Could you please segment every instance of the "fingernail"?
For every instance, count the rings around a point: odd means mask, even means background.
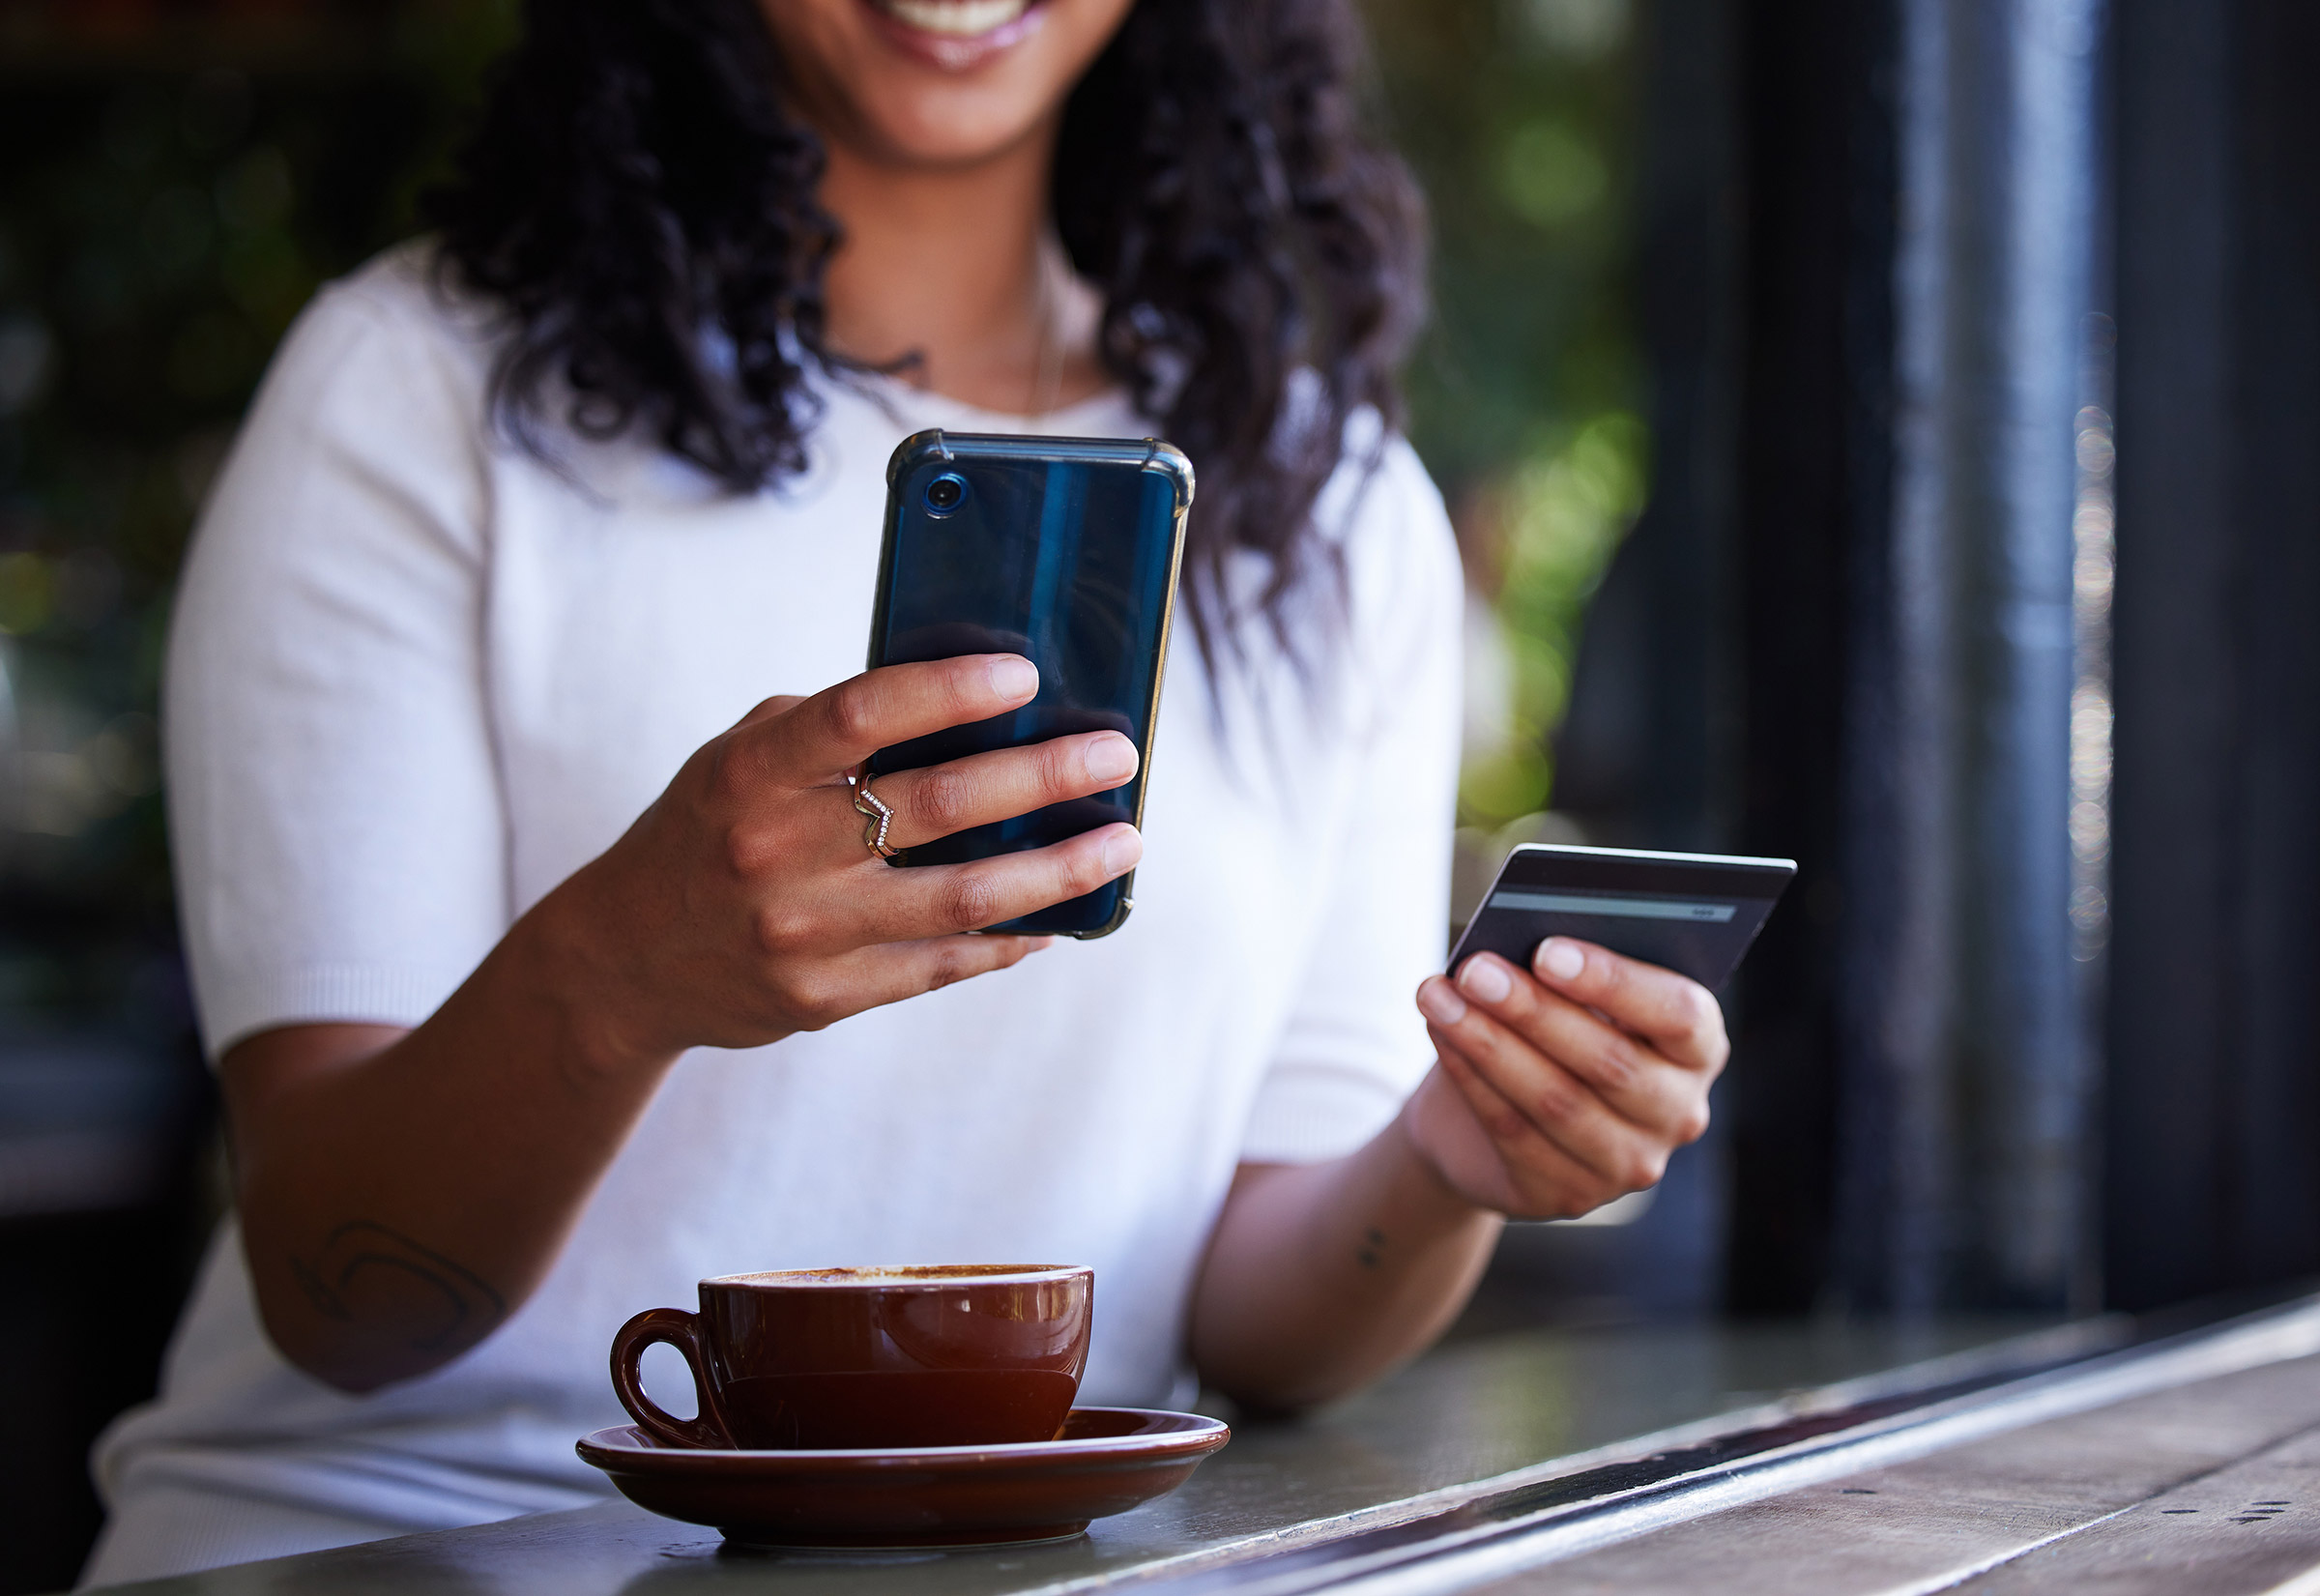
[[[1431,976],[1418,990],[1417,1002],[1425,1016],[1436,1024],[1443,1026],[1455,1025],[1466,1015],[1467,1006],[1448,981]]]
[[[1125,873],[1141,860],[1142,845],[1140,833],[1131,827],[1121,827],[1107,837],[1102,846],[1101,859],[1109,879]]]
[[[1010,701],[1028,699],[1037,692],[1039,679],[1037,669],[1027,659],[1012,654],[995,656],[988,667],[991,685],[998,696]]]
[[[1545,978],[1565,982],[1578,977],[1585,969],[1585,956],[1576,944],[1563,939],[1550,939],[1541,945],[1534,962],[1539,973]]]
[[[1132,775],[1137,767],[1137,750],[1125,737],[1111,735],[1097,738],[1087,746],[1084,757],[1088,775],[1092,779],[1109,782],[1119,782]]]
[[[1486,1003],[1500,1003],[1512,994],[1513,986],[1510,971],[1494,956],[1484,954],[1468,960],[1458,976],[1458,984],[1466,994]]]

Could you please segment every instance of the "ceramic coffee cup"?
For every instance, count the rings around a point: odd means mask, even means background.
[[[764,1449],[880,1448],[1044,1441],[1059,1433],[1078,1390],[1089,1345],[1093,1271],[1081,1266],[957,1265],[814,1269],[732,1275],[700,1281],[698,1313],[664,1307],[639,1314],[621,1328],[611,1349],[612,1379],[619,1398],[640,1427],[663,1443],[687,1447]],[[690,1420],[671,1416],[646,1397],[639,1378],[640,1355],[656,1341],[677,1347],[692,1369],[701,1416]]]

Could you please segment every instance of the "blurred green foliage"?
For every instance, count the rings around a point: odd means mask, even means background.
[[[1537,450],[1512,467],[1492,506],[1503,554],[1504,585],[1495,606],[1509,680],[1502,738],[1469,749],[1461,786],[1462,822],[1494,827],[1545,807],[1553,776],[1547,742],[1567,709],[1584,612],[1617,542],[1643,506],[1645,439],[1641,423],[1627,411],[1608,410],[1589,418],[1575,433]]]
[[[1636,128],[1636,16],[1630,0],[1365,0],[1389,130],[1427,188],[1435,231],[1435,318],[1410,373],[1413,441],[1452,503],[1471,583],[1496,615],[1498,636],[1469,653],[1476,682],[1476,708],[1490,724],[1470,725],[1461,819],[1493,827],[1546,806],[1552,788],[1548,740],[1564,713],[1585,603],[1640,504],[1647,465],[1639,358],[1630,297]]]

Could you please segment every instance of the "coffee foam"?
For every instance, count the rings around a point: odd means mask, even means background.
[[[997,1284],[1045,1281],[1086,1272],[1087,1265],[994,1264],[837,1266],[746,1272],[710,1278],[702,1283],[710,1286],[758,1285],[790,1288],[842,1288],[885,1285],[939,1284],[972,1282]]]

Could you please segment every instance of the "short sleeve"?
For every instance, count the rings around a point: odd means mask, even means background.
[[[289,1022],[348,1021],[415,1025],[434,1010],[504,932],[508,914],[506,828],[488,719],[482,643],[486,490],[481,360],[432,297],[418,263],[391,257],[311,305],[279,351],[196,532],[180,590],[164,673],[164,739],[170,821],[183,921],[203,1038],[212,1058],[245,1035]]]
[[[1414,1001],[1415,986],[1444,959],[1461,727],[1463,582],[1454,538],[1440,499],[1407,443],[1394,439],[1365,481],[1358,481],[1345,545],[1350,617],[1341,641],[1353,681],[1352,748],[1345,769],[1350,791],[1331,851],[1318,938],[1281,1041],[1257,1095],[1240,1154],[1247,1162],[1307,1162],[1348,1153],[1382,1129],[1433,1063],[1433,1051]]]

